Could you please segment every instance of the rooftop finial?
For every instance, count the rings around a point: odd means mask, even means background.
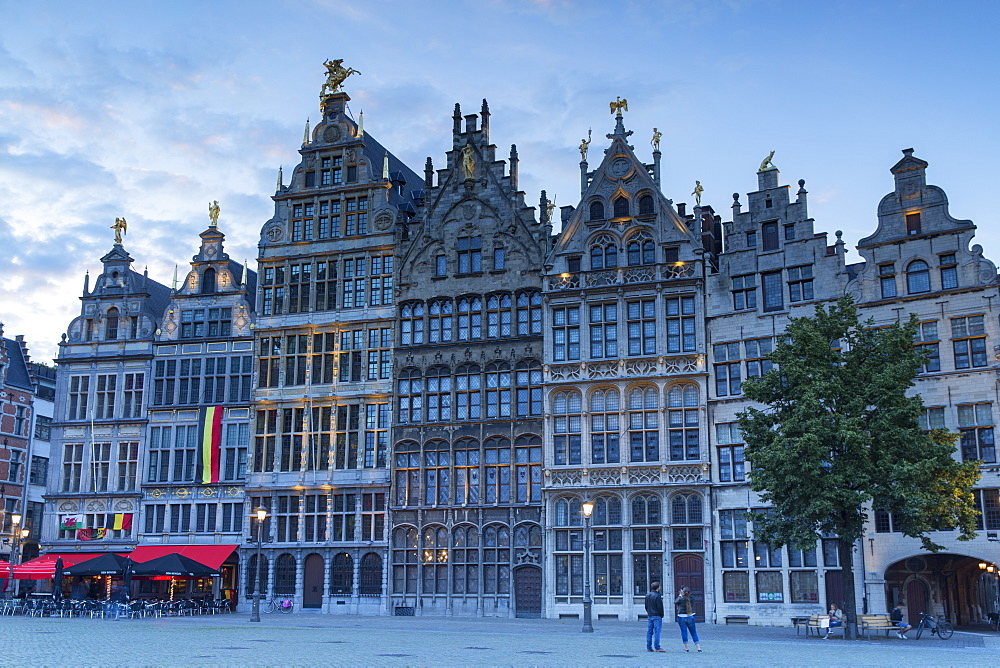
[[[125,219],[116,217],[114,225],[110,226],[110,228],[115,230],[115,245],[122,245],[122,235],[127,233],[127,223]]]
[[[220,213],[220,207],[218,202],[219,201],[215,200],[210,203],[208,208],[210,220],[210,228],[216,228],[217,226]]]
[[[364,125],[363,108],[359,113],[358,125],[355,133],[355,137],[359,138],[363,138],[364,132]]]
[[[346,68],[342,65],[343,59],[338,59],[334,60],[327,60],[323,63],[327,71],[327,79],[321,88],[320,97],[324,98],[329,95],[339,92],[342,84],[351,74],[361,74],[361,72],[350,68]]]
[[[277,186],[276,191],[280,191],[283,187],[283,170],[282,166],[279,166],[279,170],[277,180]]]
[[[627,99],[624,99],[619,96],[616,96],[616,101],[610,103],[610,110],[612,114],[616,114],[616,116],[621,117],[622,115],[622,111],[628,111],[628,104]]]
[[[302,144],[307,146],[310,142],[310,120],[307,116],[307,120],[305,126],[303,140]]]
[[[587,155],[592,138],[592,128],[588,128],[588,134],[586,139],[581,141],[579,148],[581,156],[581,162],[587,162]]]

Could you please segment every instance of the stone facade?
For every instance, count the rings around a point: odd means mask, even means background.
[[[30,529],[36,526],[37,517],[31,516],[27,496],[32,434],[35,410],[35,385],[26,343],[20,334],[11,340],[3,336],[3,326],[0,322],[0,440],[2,447],[0,458],[0,535],[3,541],[0,551],[9,561],[13,544],[19,542],[19,534],[15,540],[15,533],[26,527]],[[22,515],[21,523],[15,527],[12,521],[13,514]]]
[[[435,176],[430,157],[425,168],[424,205],[418,217],[401,229],[397,247],[399,292],[396,350],[396,399],[392,437],[394,451],[391,507],[392,605],[397,613],[539,617],[542,606],[542,304],[540,271],[550,233],[546,215],[538,222],[518,188],[516,147],[511,148],[509,162],[497,159],[489,135],[489,109],[484,99],[481,114],[462,117],[458,104],[454,108],[452,148]]]

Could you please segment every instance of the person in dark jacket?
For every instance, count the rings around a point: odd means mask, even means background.
[[[662,596],[659,591],[660,587],[660,582],[653,582],[650,586],[650,591],[645,597],[645,608],[647,615],[647,624],[646,643],[648,652],[665,652],[660,646],[660,639],[664,609]]]
[[[677,620],[680,627],[684,651],[688,653],[688,635],[691,634],[691,639],[695,644],[698,652],[702,652],[696,628],[695,617],[695,610],[693,602],[690,597],[690,589],[686,586],[682,586],[677,597],[674,602]]]

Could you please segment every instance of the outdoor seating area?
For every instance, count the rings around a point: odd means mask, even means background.
[[[233,612],[227,599],[211,600],[206,599],[198,600],[189,599],[172,601],[148,600],[135,600],[125,604],[91,599],[81,600],[64,599],[59,601],[37,598],[35,599],[14,599],[0,600],[0,615],[20,615],[36,617],[51,617],[126,618],[130,619],[225,614]]]

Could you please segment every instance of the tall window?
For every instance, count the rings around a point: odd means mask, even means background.
[[[659,461],[659,419],[658,392],[655,387],[633,388],[629,394],[629,418],[630,460],[634,462],[654,462]]]
[[[356,404],[337,406],[336,416],[335,449],[335,465],[337,469],[353,469],[358,468],[358,461],[360,418],[360,406]]]
[[[617,240],[609,235],[603,234],[596,239],[590,249],[591,267],[592,270],[613,269],[618,267],[618,255]]]
[[[670,298],[665,299],[667,338],[667,353],[693,352],[696,350],[695,315],[695,300],[693,296]]]
[[[119,442],[117,450],[117,484],[115,488],[118,491],[136,491],[138,456],[138,442]]]
[[[750,275],[736,276],[732,277],[732,289],[734,305],[735,310],[753,309],[757,307],[755,274],[748,274]]]
[[[640,237],[630,240],[626,246],[627,252],[627,262],[628,266],[635,266],[646,265],[655,263],[655,243],[650,239],[644,239]]]
[[[396,506],[415,506],[420,504],[420,445],[415,441],[407,440],[396,445],[395,462],[395,476]]]
[[[425,380],[426,386],[426,420],[430,422],[447,421],[451,419],[451,380],[450,369],[445,366],[435,366],[428,370]]]
[[[985,327],[983,315],[951,318],[951,325],[955,365],[956,370],[973,367],[983,367],[987,365]]]
[[[458,252],[458,273],[462,274],[477,273],[482,271],[482,238],[478,236],[474,237],[459,237],[457,242]]]
[[[335,554],[331,562],[330,577],[330,594],[336,596],[350,596],[353,588],[353,560],[350,554],[346,553]]]
[[[534,435],[521,435],[515,443],[515,458],[516,502],[520,503],[535,502],[541,501],[542,473],[542,456],[541,437]]]
[[[410,345],[418,345],[424,343],[424,305],[421,303],[411,303],[402,305],[400,313],[400,343],[405,346]]]
[[[470,594],[474,595],[478,592],[479,546],[479,534],[477,528],[473,526],[456,526],[452,533],[453,547],[450,557],[452,564],[452,590],[454,594],[460,595]]]
[[[590,406],[591,458],[593,464],[620,463],[620,400],[618,391],[615,389],[595,390],[590,397]]]
[[[516,412],[517,417],[542,416],[542,366],[538,360],[521,360],[516,365],[515,372]]]
[[[486,414],[488,418],[505,418],[511,416],[511,374],[509,365],[505,362],[493,362],[486,366]]]
[[[770,251],[777,250],[779,246],[778,223],[776,222],[767,222],[762,224],[762,251]]]
[[[423,381],[419,370],[411,368],[400,372],[398,384],[398,400],[399,404],[398,418],[401,424],[423,422],[422,397]]]
[[[387,457],[389,428],[391,423],[388,403],[370,403],[365,405],[366,414],[364,464],[365,468],[386,467]]]
[[[670,444],[670,457],[671,461],[696,460],[701,458],[700,453],[698,417],[698,392],[696,386],[689,384],[672,386],[668,393],[668,436]]]
[[[583,558],[584,554],[581,502],[579,498],[560,498],[555,501],[555,551],[554,555],[556,578],[555,587],[557,600],[568,602],[570,596],[580,596],[583,592]]]
[[[421,565],[422,575],[422,593],[426,595],[447,594],[448,576],[448,549],[449,545],[447,530],[442,527],[428,526],[423,530],[422,541]]]
[[[509,594],[510,584],[510,530],[504,525],[488,525],[483,532],[483,593],[504,595]]]
[[[393,593],[398,594],[415,594],[417,590],[417,577],[419,538],[416,528],[410,527],[398,527],[394,530],[392,545],[393,570],[392,574],[393,580]]]
[[[784,308],[782,296],[781,271],[762,273],[763,311],[768,312],[781,310]]]
[[[370,306],[389,305],[394,302],[393,288],[393,268],[394,258],[391,254],[383,256],[372,256],[371,261],[371,267],[369,283],[369,302]]]
[[[639,214],[641,215],[654,214],[653,203],[653,196],[644,193],[639,200]]]
[[[737,395],[741,393],[741,368],[740,345],[739,341],[730,343],[718,344],[713,345],[713,355],[715,363],[715,375],[716,395],[720,397],[732,395]]]
[[[528,292],[520,292],[517,296],[517,336],[537,335],[542,333],[542,314],[541,310],[542,300],[540,291],[532,291]]]
[[[650,299],[635,301],[630,301],[626,303],[627,309],[628,355],[651,355],[656,354],[656,317],[655,300]]]
[[[268,558],[263,555],[257,555],[255,554],[250,556],[247,567],[246,586],[246,595],[250,595],[256,592],[267,594],[268,588]],[[152,531],[147,531],[147,533],[152,533]]]
[[[485,471],[485,503],[508,503],[510,499],[510,473],[511,455],[510,440],[500,437],[491,437],[484,442]]]
[[[719,527],[721,543],[721,564],[723,569],[742,569],[740,570],[728,570],[723,573],[723,597],[726,602],[750,602],[749,577],[749,539],[745,510],[719,510]]]
[[[907,290],[908,294],[916,294],[930,291],[929,270],[927,263],[921,260],[915,260],[908,265],[906,271]]]
[[[429,506],[440,504],[445,505],[449,503],[450,469],[450,447],[447,441],[440,439],[434,439],[424,444],[424,503]]]
[[[361,540],[366,541],[380,542],[385,539],[384,532],[385,527],[386,495],[382,493],[363,493],[362,498],[362,513],[361,517],[362,523],[361,529],[362,531]]]
[[[448,342],[452,340],[453,324],[453,305],[451,300],[432,300],[428,307],[429,316],[428,321],[428,342],[433,343]]]
[[[703,540],[703,503],[701,495],[680,493],[672,496],[670,500],[671,516],[671,548],[676,551],[703,551],[705,548]]]
[[[84,447],[82,443],[71,444],[64,444],[62,464],[62,492],[76,493],[82,491],[81,487],[83,462],[83,451]]]
[[[958,417],[960,436],[960,444],[963,461],[980,460],[987,463],[996,463],[996,454],[994,436],[994,422],[992,416],[992,403],[979,403],[977,404],[959,404],[958,409]]]
[[[633,580],[633,595],[642,596],[649,591],[649,585],[653,582],[662,582],[663,565],[662,560],[663,548],[661,506],[659,497],[651,494],[640,494],[631,499],[631,537]]]
[[[613,201],[614,218],[623,218],[629,216],[629,201],[625,196],[620,196]]]
[[[482,400],[481,387],[481,376],[480,367],[475,364],[468,363],[462,365],[456,370],[455,381],[456,413],[456,418],[461,420],[472,419],[479,419],[481,415],[481,404]]]
[[[222,479],[229,481],[238,481],[245,479],[247,462],[247,445],[249,441],[249,423],[227,424],[225,430]]]
[[[579,331],[580,317],[580,306],[567,306],[552,309],[553,325],[553,360],[557,362],[580,360],[580,335]]]
[[[377,597],[382,595],[382,558],[378,553],[369,552],[362,557],[360,565],[360,574],[359,595],[363,597]]]
[[[508,294],[490,295],[487,300],[487,338],[509,337],[511,335],[512,315],[512,297]]]
[[[458,340],[462,341],[477,340],[482,339],[482,298],[473,296],[471,297],[465,297],[458,300]],[[539,328],[540,326],[540,316],[539,318]]]
[[[593,590],[596,597],[608,597],[623,596],[623,553],[622,504],[618,496],[601,496],[594,499],[593,524],[592,534],[593,540]]]
[[[600,201],[592,201],[589,210],[590,215],[589,217],[591,221],[595,221],[604,220],[605,217],[604,212],[604,204]]]
[[[253,472],[273,471],[277,430],[277,409],[257,410],[255,447],[253,459]]]
[[[618,356],[617,339],[617,303],[612,303],[590,305],[589,309],[590,321],[590,356],[595,359],[606,358],[613,358]]]
[[[958,288],[958,282],[957,263],[955,254],[944,254],[939,256],[939,261],[942,290]]]
[[[455,504],[462,504],[469,503],[474,504],[479,502],[480,475],[480,452],[478,440],[470,438],[461,438],[454,443],[455,479]]]
[[[772,338],[763,338],[759,339],[749,339],[744,341],[744,345],[746,361],[746,378],[756,378],[761,376],[772,368],[772,362],[766,357],[773,351],[774,343]]]
[[[787,270],[789,297],[790,302],[808,301],[814,299],[813,284],[813,269],[811,264],[798,267],[792,267]]]
[[[921,233],[921,216],[920,212],[905,214],[905,220],[907,235],[916,235]]]
[[[258,381],[259,387],[278,387],[280,382],[280,372],[282,345],[282,336],[261,337],[258,351],[259,355]],[[159,381],[157,381],[156,396],[158,401],[161,396],[159,389]],[[174,361],[169,359],[168,365]],[[167,396],[165,391],[163,397]]]
[[[94,418],[98,419],[109,419],[114,418],[115,400],[117,385],[117,376],[112,374],[103,374],[97,376],[97,383],[95,399],[96,409]]]
[[[926,373],[940,371],[940,360],[939,343],[936,320],[918,323],[915,341],[917,347],[925,356],[925,361],[921,369],[921,373]]]
[[[70,379],[70,385],[68,401],[68,420],[83,420],[88,418],[88,405],[90,378],[89,376],[72,376]]]
[[[561,391],[556,393],[553,399],[553,423],[554,461],[555,465],[576,464],[581,464],[581,396],[579,392],[573,391]]]
[[[741,482],[745,480],[744,446],[742,435],[736,422],[720,423],[716,425],[717,442],[718,448],[719,478],[720,482]]]
[[[356,510],[356,494],[334,494],[332,498],[331,519],[331,540],[337,542],[345,541],[349,542],[356,540],[355,532]]]
[[[137,418],[141,416],[143,403],[143,388],[145,375],[142,373],[126,373],[124,379],[123,405],[122,418]]]
[[[118,338],[119,328],[119,311],[117,308],[113,307],[107,311],[105,325],[105,340],[115,340]]]
[[[879,276],[881,295],[883,299],[893,298],[897,296],[897,287],[894,263],[879,264]]]
[[[982,530],[995,530],[1000,529],[1000,489],[992,488],[994,489],[984,489],[974,490],[975,500],[977,508],[980,514],[977,520],[977,529]]]
[[[279,556],[275,561],[274,584],[273,594],[282,596],[293,596],[295,592],[296,568],[296,564],[295,557],[291,554],[286,553]]]

